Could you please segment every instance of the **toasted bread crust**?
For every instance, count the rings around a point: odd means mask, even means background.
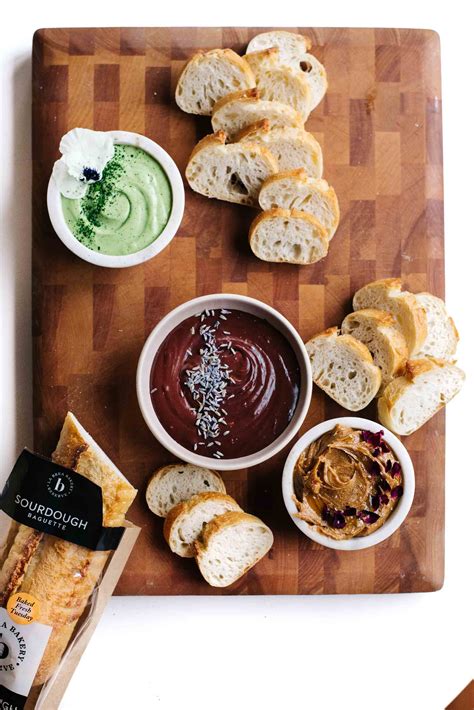
[[[189,164],[195,156],[198,153],[202,150],[206,149],[215,145],[225,145],[227,142],[227,138],[226,134],[223,130],[219,130],[219,131],[205,136],[196,144],[191,153],[189,158],[188,163]]]
[[[223,97],[214,104],[212,112],[212,115],[217,112],[226,105],[235,101],[244,102],[253,102],[260,99],[260,91],[255,87],[253,88],[239,91],[228,94]]]

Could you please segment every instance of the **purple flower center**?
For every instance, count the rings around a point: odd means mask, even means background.
[[[95,182],[99,180],[100,180],[100,175],[98,171],[93,168],[88,167],[84,167],[82,174],[84,177],[86,181],[90,181]]]

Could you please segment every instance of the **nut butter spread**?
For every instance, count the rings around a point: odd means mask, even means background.
[[[309,445],[300,456],[294,469],[294,499],[298,509],[298,517],[315,527],[318,532],[334,539],[341,540],[368,535],[383,525],[396,506],[403,492],[402,472],[400,463],[383,437],[383,430],[377,433],[336,425],[333,429]]]

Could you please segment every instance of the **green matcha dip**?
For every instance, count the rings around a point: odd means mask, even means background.
[[[101,180],[90,185],[85,196],[79,199],[70,199],[61,197],[64,216],[68,226],[77,239],[89,249],[108,255],[127,255],[137,252],[151,244],[161,233],[169,220],[172,204],[172,191],[167,177],[161,165],[145,151],[140,148],[128,145],[116,145],[113,158],[106,165]]]

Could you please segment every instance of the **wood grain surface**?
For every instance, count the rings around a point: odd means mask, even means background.
[[[200,577],[193,561],[173,556],[163,541],[161,521],[148,512],[144,497],[145,482],[153,470],[173,459],[153,438],[141,417],[136,399],[134,377],[140,350],[150,330],[172,308],[197,295],[215,292],[243,293],[274,305],[296,326],[304,339],[324,328],[340,323],[350,308],[351,294],[370,279],[401,275],[407,288],[444,295],[441,104],[438,36],[430,31],[385,29],[299,29],[313,40],[313,51],[326,67],[330,86],[324,101],[311,115],[306,127],[322,143],[326,176],[339,195],[342,219],[327,258],[314,266],[270,265],[253,258],[246,239],[253,210],[204,198],[186,189],[186,212],[177,236],[163,253],[143,266],[120,270],[97,268],[72,255],[54,234],[46,210],[46,188],[61,136],[75,125],[103,130],[120,129],[142,133],[161,144],[173,157],[182,173],[195,142],[210,130],[210,119],[183,114],[173,101],[174,82],[188,57],[199,48],[230,47],[241,53],[258,28],[151,29],[47,29],[36,32],[33,45],[33,305],[35,446],[42,454],[52,452],[66,411],[71,409],[140,491],[129,518],[144,529],[118,586],[118,594],[310,594],[430,591],[442,586],[444,562],[444,413],[405,440],[416,469],[416,495],[411,513],[399,531],[374,548],[356,552],[337,552],[308,541],[294,526],[283,505],[279,481],[287,451],[255,469],[224,474],[228,490],[245,509],[263,518],[275,532],[275,544],[267,559],[227,590],[212,590]],[[304,429],[345,411],[316,389]],[[374,408],[362,413],[374,417]]]

